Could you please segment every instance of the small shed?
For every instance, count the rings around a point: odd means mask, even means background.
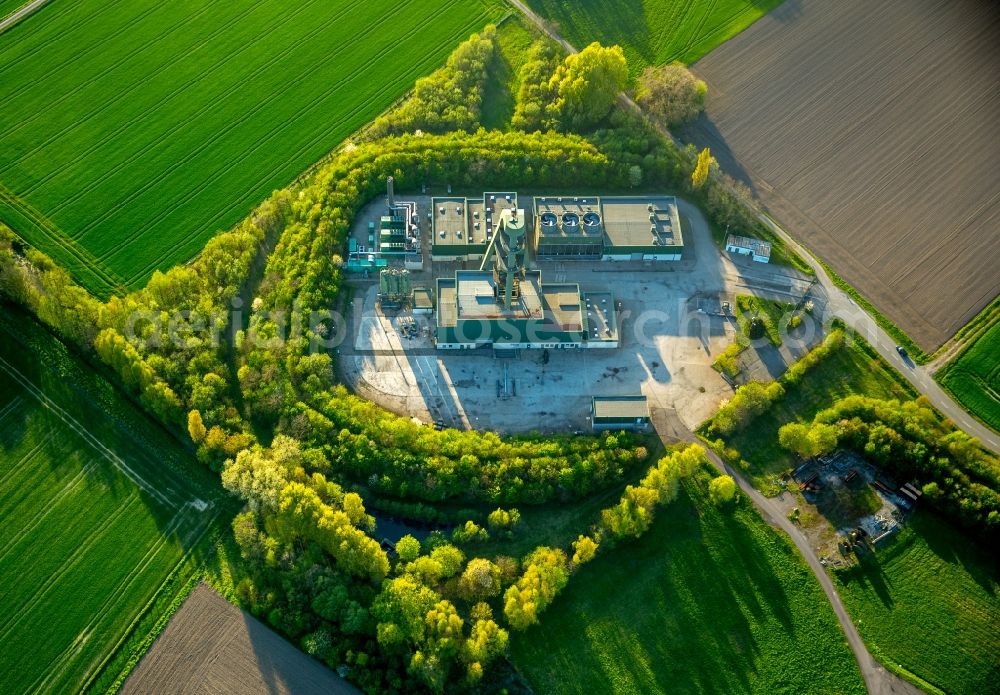
[[[429,314],[433,313],[434,306],[433,301],[433,294],[429,288],[423,287],[417,287],[413,289],[412,314]]]
[[[640,395],[633,396],[595,396],[592,400],[592,429],[597,430],[639,430],[647,428],[651,419],[646,396]]]
[[[742,255],[750,255],[755,262],[768,263],[771,255],[771,243],[758,239],[730,234],[727,238],[726,243],[726,250],[731,253]]]

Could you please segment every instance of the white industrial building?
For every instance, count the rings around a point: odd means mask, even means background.
[[[726,251],[732,253],[751,256],[753,261],[763,263],[768,263],[771,255],[771,246],[770,242],[752,238],[730,234],[727,238],[726,245]]]

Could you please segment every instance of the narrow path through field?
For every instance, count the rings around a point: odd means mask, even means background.
[[[732,470],[709,449],[708,456],[719,470],[732,476],[768,522],[787,533],[809,565],[828,598],[859,664],[868,692],[874,695],[886,695],[892,693],[920,693],[919,689],[888,671],[872,657],[847,613],[832,581],[805,538],[777,508],[774,504],[754,488],[738,473]],[[895,349],[895,341],[862,309],[834,284],[818,261],[767,215],[761,214],[760,219],[808,262],[814,269],[817,279],[829,298],[828,312],[844,320],[848,326],[862,335],[891,364],[900,368],[900,358]],[[900,370],[904,377],[942,413],[994,451],[1000,452],[1000,437],[970,416],[933,381],[930,370],[907,361]],[[548,23],[519,0],[508,0],[531,22],[571,54],[578,50],[558,34]],[[651,118],[625,93],[620,93],[618,102],[625,108],[639,115],[657,131],[680,148],[684,146],[666,128]],[[685,429],[684,436],[689,441],[698,441],[690,431]]]
[[[705,447],[705,451],[712,463],[720,472],[731,476],[755,506],[761,515],[770,525],[783,531],[792,541],[815,575],[828,599],[840,624],[849,645],[857,660],[868,692],[872,695],[917,695],[923,691],[885,669],[869,652],[843,604],[832,580],[810,546],[807,537],[788,520],[774,501],[766,497],[755,488],[738,472],[729,467],[715,452]],[[665,444],[672,444],[678,436],[688,442],[702,444],[690,430],[684,427],[678,418],[664,418],[662,411],[653,417],[654,427]]]
[[[0,33],[2,33],[42,7],[50,1],[48,0],[33,0],[20,8],[0,21]]]

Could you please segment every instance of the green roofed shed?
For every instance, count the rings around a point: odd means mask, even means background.
[[[606,429],[642,429],[648,426],[650,419],[650,415],[646,397],[641,395],[634,396],[594,397],[592,401],[592,425],[595,430]]]

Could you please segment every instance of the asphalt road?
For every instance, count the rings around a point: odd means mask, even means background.
[[[806,249],[791,237],[767,215],[761,215],[761,220],[767,225],[812,266],[818,281],[828,297],[827,312],[843,320],[847,326],[870,343],[884,359],[900,371],[903,376],[945,416],[966,432],[979,439],[983,446],[1000,454],[1000,436],[974,418],[948,395],[934,380],[930,367],[917,365],[910,359],[901,357],[896,350],[896,342],[875,321],[871,316],[860,307],[844,292],[834,284],[824,269]]]
[[[34,0],[24,5],[17,10],[6,17],[0,20],[0,33],[1,33],[13,26],[46,4],[50,0]]]
[[[907,359],[903,359],[896,351],[896,343],[878,324],[845,293],[834,284],[824,269],[810,252],[787,234],[775,221],[765,214],[760,214],[760,220],[777,234],[806,260],[814,270],[818,281],[828,296],[827,312],[841,319],[851,328],[863,337],[923,395],[944,415],[969,434],[979,439],[984,447],[1000,455],[1000,434],[990,429],[974,418],[933,380],[930,366],[920,366]],[[556,33],[549,23],[532,11],[520,0],[508,0],[511,4],[524,14],[528,19],[569,52],[576,53],[577,49]],[[680,149],[685,145],[678,140],[661,124],[650,118],[626,93],[620,93],[618,102],[625,108],[639,115],[662,135],[670,140]]]

